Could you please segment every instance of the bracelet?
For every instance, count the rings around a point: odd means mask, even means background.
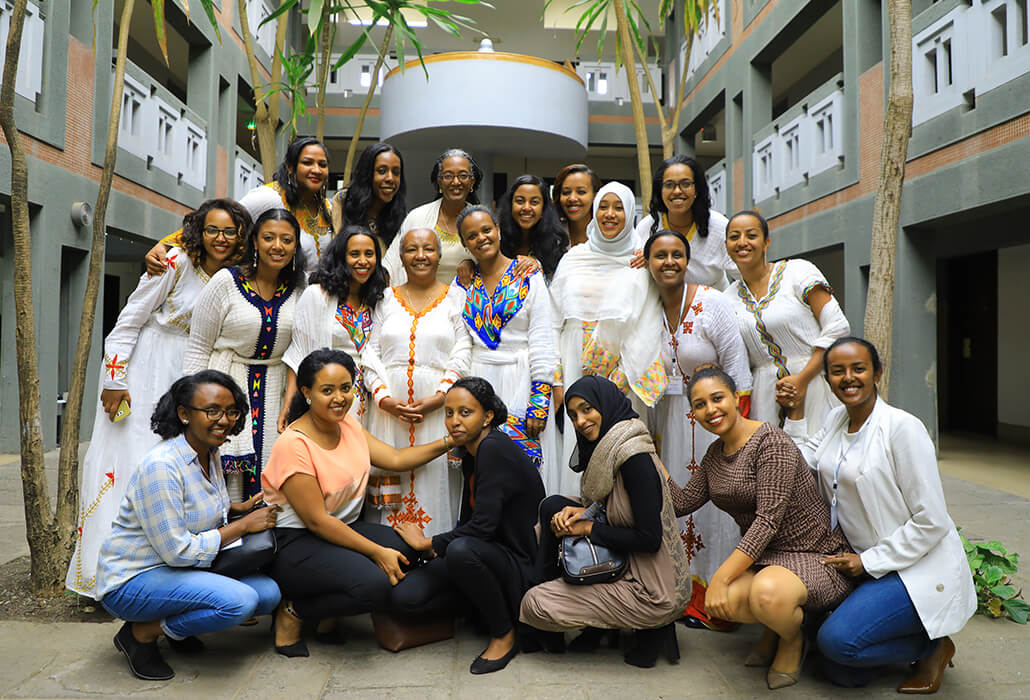
[[[451,438],[448,434],[443,437],[445,451],[450,449],[453,444],[453,440]]]

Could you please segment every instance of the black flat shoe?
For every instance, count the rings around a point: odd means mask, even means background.
[[[522,652],[527,654],[545,651],[549,653],[561,654],[566,650],[563,632],[547,632],[536,629],[519,621],[517,629],[518,644]]]
[[[619,631],[615,630],[587,627],[574,639],[568,644],[568,651],[579,653],[592,652],[599,648],[603,641],[608,648],[618,648],[619,640]]]
[[[674,624],[671,623],[663,627],[654,629],[640,630],[636,631],[637,644],[635,648],[624,655],[624,660],[627,664],[642,668],[650,668],[654,667],[660,654],[664,654],[671,664],[677,663],[680,657]]]
[[[495,672],[504,669],[509,663],[519,652],[519,644],[517,638],[509,652],[499,659],[493,660],[484,659],[481,655],[476,657],[470,666],[470,673],[478,675]]]
[[[175,652],[186,655],[199,654],[205,650],[205,643],[196,636],[190,636],[180,640],[176,640],[170,637],[166,637],[169,647]]]
[[[113,639],[114,646],[126,656],[130,670],[134,676],[142,680],[155,681],[171,680],[174,676],[174,672],[161,656],[156,642],[145,643],[137,641],[131,632],[131,622],[125,622]]]

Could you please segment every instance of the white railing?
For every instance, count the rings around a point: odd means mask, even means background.
[[[709,187],[710,203],[711,207],[717,211],[724,214],[729,214],[726,207],[726,171],[725,160],[721,160],[710,168],[706,173],[706,179]]]
[[[756,134],[753,151],[752,190],[754,201],[758,202],[773,196],[790,187],[803,182],[815,175],[840,165],[844,157],[842,136],[843,94],[840,87],[843,83],[843,74],[838,74]]]
[[[247,0],[246,6],[248,23],[251,31],[255,36],[257,45],[261,47],[269,57],[274,58],[276,27],[276,22],[271,22],[263,26],[259,26],[262,21],[274,12],[278,4],[273,5],[266,0]]]
[[[360,54],[354,56],[346,63],[335,70],[330,70],[326,87],[327,93],[365,95],[372,82],[375,65],[378,59],[376,54],[366,55]],[[381,66],[375,90],[375,95],[379,93],[382,83],[392,66],[391,61],[385,61]],[[339,56],[332,56],[331,60],[333,65],[338,60]]]
[[[629,87],[625,65],[617,70],[615,62],[581,62],[575,69],[577,74],[583,79],[590,101],[628,103],[630,99]],[[654,103],[656,100],[649,88],[643,67],[637,65],[637,76],[643,103]],[[661,70],[655,63],[649,63],[647,67],[656,86],[660,87],[662,78]]]
[[[149,167],[155,167],[202,191],[205,187],[207,174],[207,138],[206,125],[185,106],[141,69],[127,60],[126,65],[119,132],[119,147],[145,160]]]
[[[233,192],[233,198],[238,201],[253,188],[264,184],[262,166],[253,158],[237,146],[235,150]]]
[[[45,20],[36,4],[28,2],[26,6],[26,13],[23,28],[15,90],[19,94],[31,101],[36,102],[42,90],[44,59]],[[13,11],[13,3],[9,0],[0,0],[0,65],[2,65],[6,54],[6,46],[9,33],[11,15]]]
[[[687,73],[688,78],[695,73],[698,68],[708,57],[712,52],[717,44],[725,37],[728,18],[726,12],[726,0],[717,0],[710,4],[706,19],[702,26],[702,31],[694,37]],[[669,71],[667,77],[669,81],[669,95],[678,83],[686,52],[686,43],[682,42],[677,58],[676,71]]]
[[[914,94],[913,125],[917,125],[961,105],[975,106],[977,96],[996,88],[1023,74],[1030,73],[1030,13],[1027,0],[970,0],[969,4],[961,4],[913,36],[913,86]]]

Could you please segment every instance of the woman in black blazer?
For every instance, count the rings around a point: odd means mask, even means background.
[[[470,673],[479,674],[502,670],[518,652],[515,629],[521,597],[534,583],[537,542],[534,530],[539,502],[545,497],[540,474],[522,449],[498,428],[507,420],[507,409],[486,380],[470,376],[456,381],[445,398],[445,423],[451,439],[466,451],[462,464],[464,483],[459,522],[456,528],[428,539],[414,523],[404,523],[394,528],[411,547],[433,558],[427,564],[410,572],[392,591],[393,613],[413,617],[438,617],[473,608],[487,627],[492,638],[488,646],[471,664]]]

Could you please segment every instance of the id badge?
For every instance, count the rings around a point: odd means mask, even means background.
[[[684,385],[682,376],[677,374],[668,377],[668,384],[665,394],[672,396],[680,396],[684,394]]]

